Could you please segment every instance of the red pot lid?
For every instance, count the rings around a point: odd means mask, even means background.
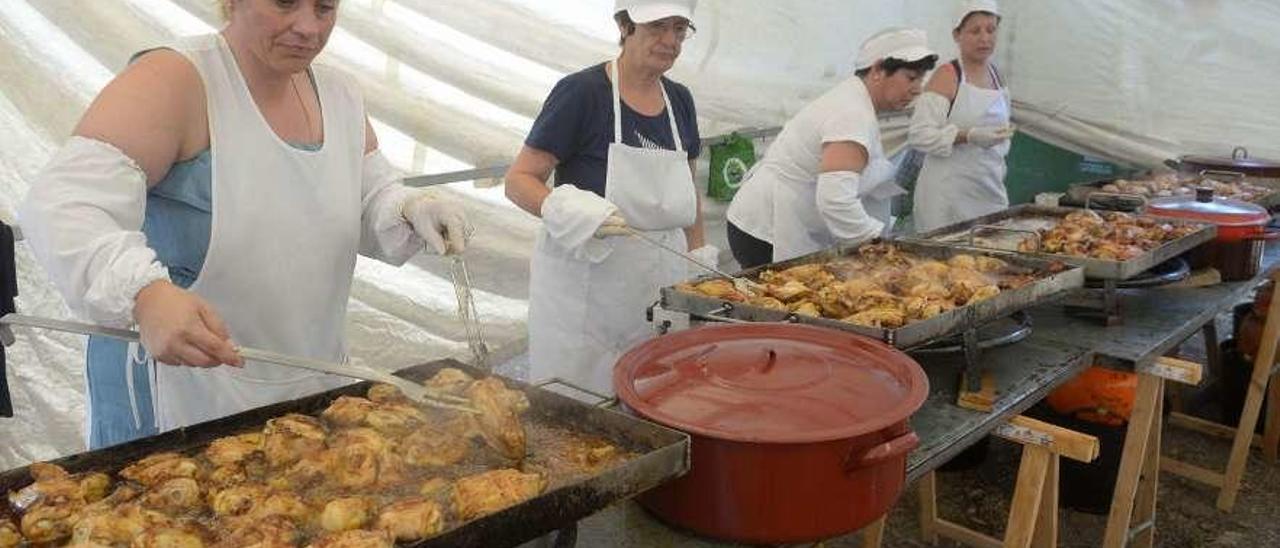
[[[1160,198],[1150,201],[1146,209],[1149,214],[1191,219],[1214,223],[1219,226],[1226,227],[1264,226],[1270,222],[1272,216],[1265,208],[1248,202],[1220,197],[1214,197],[1211,189],[1199,188],[1194,197],[1182,196]]]
[[[905,354],[878,341],[853,334],[804,324],[720,324],[669,334],[641,343],[622,356],[614,370],[614,387],[624,403],[642,417],[694,434],[737,441],[773,443],[806,443],[848,438],[880,430],[906,419],[922,405],[928,394],[928,379],[919,365]]]

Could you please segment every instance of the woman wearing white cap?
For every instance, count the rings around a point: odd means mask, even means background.
[[[628,236],[636,229],[674,249],[689,249],[704,262],[714,263],[719,250],[704,245],[699,201],[693,182],[693,163],[701,149],[693,99],[687,88],[664,77],[678,58],[684,41],[694,33],[691,17],[697,0],[619,0],[614,9],[623,48],[618,58],[565,77],[552,90],[506,178],[506,194],[515,204],[544,220],[531,263],[529,326],[532,379],[559,377],[600,392],[612,393],[611,371],[618,354],[646,334],[645,308],[657,298],[658,289],[687,277],[686,265],[678,258]],[[552,190],[545,185],[554,169],[556,175]]]
[[[997,39],[1000,17],[996,0],[970,0],[963,2],[952,33],[961,57],[943,66],[932,76],[923,95],[916,102],[909,132],[909,145],[927,154],[916,185],[913,203],[914,228],[918,232],[924,232],[999,211],[1009,206],[1004,181],[1007,155],[1014,130],[1010,123],[1011,103],[1008,91],[991,61]]]
[[[893,182],[894,172],[882,149],[877,113],[903,109],[922,91],[923,75],[934,67],[938,56],[928,48],[925,31],[914,29],[890,29],[874,35],[863,44],[856,61],[854,75],[802,109],[785,126],[760,163],[743,182],[728,211],[728,237],[734,256],[744,268],[789,259],[842,243],[858,243],[881,235],[889,222],[889,199],[904,191]]]

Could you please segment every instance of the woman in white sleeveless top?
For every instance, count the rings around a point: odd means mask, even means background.
[[[90,385],[90,412],[127,405],[133,412],[104,422],[127,420],[132,428],[103,427],[118,434],[94,441],[103,446],[335,387],[345,380],[243,360],[233,349],[238,344],[338,362],[345,357],[345,314],[357,253],[400,265],[427,244],[436,253],[461,252],[467,227],[461,209],[424,191],[406,188],[381,154],[365,113],[362,94],[350,76],[312,64],[334,28],[338,1],[225,0],[226,27],[219,33],[183,39],[166,47],[142,53],[98,95],[68,141],[39,176],[21,210],[21,223],[39,260],[76,313],[100,324],[139,327],[143,349],[129,348],[128,361],[88,380],[129,388],[101,391]],[[175,234],[143,228],[152,215],[153,190],[177,165],[206,156],[207,213],[202,237],[179,241],[196,253],[198,275],[184,287],[173,282],[174,265],[165,263],[150,243]],[[138,356],[149,356],[139,378],[134,368]],[[169,219],[167,227],[199,225]]]
[[[912,213],[915,231],[924,232],[999,211],[1009,207],[1004,181],[1007,155],[1014,130],[1010,124],[1011,104],[1009,93],[992,62],[1000,19],[999,10],[995,0],[967,0],[959,13],[953,34],[960,51],[959,59],[940,67],[931,78],[924,93],[916,102],[909,132],[909,145],[927,154],[915,188]]]

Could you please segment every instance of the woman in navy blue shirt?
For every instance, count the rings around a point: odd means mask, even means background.
[[[531,370],[534,379],[556,376],[600,392],[611,393],[611,366],[622,351],[645,336],[644,308],[657,299],[658,288],[678,282],[687,276],[684,262],[630,236],[637,230],[676,249],[689,249],[707,263],[715,263],[718,250],[704,244],[699,198],[693,184],[694,162],[701,151],[694,102],[687,88],[664,77],[678,58],[684,41],[693,34],[692,14],[696,1],[618,0],[615,11],[623,48],[618,58],[565,77],[552,90],[506,178],[506,195],[517,205],[544,220],[531,264],[529,325]],[[554,170],[555,178],[551,188],[546,184]]]

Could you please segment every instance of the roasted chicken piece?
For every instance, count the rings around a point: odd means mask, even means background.
[[[267,481],[270,486],[279,489],[305,489],[322,483],[329,479],[333,476],[333,452],[325,450],[319,453],[304,456],[292,465],[282,474],[271,477]]]
[[[308,548],[393,548],[394,542],[386,531],[351,530],[337,533],[330,533],[308,544]]]
[[[465,391],[475,379],[462,370],[455,368],[443,368],[424,383],[426,387],[441,393],[457,395],[462,395]]]
[[[263,452],[269,464],[276,467],[286,466],[297,461],[306,455],[314,454],[324,449],[327,431],[318,418],[299,414],[289,414],[284,416],[268,420],[263,431]]]
[[[508,389],[502,381],[495,377],[487,377],[472,384],[467,390],[472,406],[480,412],[475,418],[477,428],[488,445],[504,457],[513,460],[522,460],[526,453],[526,434],[518,416],[529,407],[528,400],[522,392]]]
[[[787,311],[788,307],[785,303],[775,298],[766,296],[758,296],[748,299],[747,304],[773,310]]]
[[[800,316],[817,317],[821,317],[821,310],[818,305],[810,301],[800,301],[790,308],[792,312]]]
[[[71,535],[73,526],[79,521],[78,507],[73,504],[51,504],[39,503],[25,511],[21,518],[20,529],[25,538],[34,543],[51,543],[65,539]]]
[[[281,516],[289,518],[299,525],[309,523],[314,516],[314,511],[297,495],[291,492],[275,492],[268,495],[256,504],[248,514],[253,519],[261,519],[271,516]]]
[[[9,502],[15,510],[22,511],[37,504],[54,505],[81,505],[99,500],[105,496],[111,485],[111,480],[107,475],[100,473],[88,473],[73,476],[57,465],[45,463],[34,463],[28,468],[34,483],[9,494]]]
[[[0,548],[16,548],[23,540],[22,536],[17,527],[13,522],[6,518],[0,520]]]
[[[121,470],[119,475],[125,478],[147,486],[153,486],[173,478],[183,477],[194,478],[199,471],[199,465],[194,459],[171,452],[165,452],[148,456]]]
[[[572,444],[568,450],[568,459],[575,464],[585,469],[595,469],[614,462],[621,458],[621,453],[616,446],[600,440],[589,440]]]
[[[413,541],[433,536],[441,532],[444,524],[442,511],[438,503],[420,498],[414,498],[395,502],[383,508],[379,513],[374,528],[386,532],[396,541]]]
[[[153,487],[141,497],[140,501],[143,506],[169,514],[194,510],[200,508],[203,503],[202,491],[196,480],[191,478],[180,477],[172,478]]]
[[[421,467],[441,467],[455,464],[465,458],[470,449],[471,444],[469,438],[443,431],[431,427],[427,427],[416,431],[400,442],[400,449],[406,462],[411,465]]]
[[[366,395],[368,399],[376,403],[407,403],[409,400],[398,388],[392,385],[379,383],[371,386]]]
[[[947,260],[947,264],[951,267],[968,269],[972,270],[977,269],[977,265],[976,256],[964,254],[960,254],[951,257]],[[942,274],[946,275],[946,270]]]
[[[991,274],[1001,272],[1009,268],[1009,264],[1005,261],[994,257],[984,256],[976,256],[974,269],[980,272]]]
[[[254,432],[239,435],[221,438],[214,441],[205,449],[204,455],[215,467],[237,465],[247,458],[261,451],[263,443],[263,437],[261,432]]]
[[[693,286],[696,292],[708,297],[722,299],[737,302],[745,301],[747,297],[738,291],[730,280],[719,278],[699,282]]]
[[[811,263],[788,268],[778,273],[779,278],[784,282],[789,280],[793,280],[811,288],[817,288],[835,281],[835,276],[826,270],[825,264],[817,263]]]
[[[906,323],[906,316],[903,309],[896,307],[878,307],[868,309],[843,319],[847,322],[868,327],[883,328],[893,328],[900,327]]]
[[[326,530],[333,532],[350,530],[362,528],[372,520],[377,503],[370,497],[354,496],[337,498],[326,503],[319,517],[319,525]]]
[[[297,526],[288,518],[281,516],[270,516],[259,520],[236,522],[232,533],[223,538],[214,545],[220,548],[293,548],[297,546],[301,536]]]
[[[326,409],[321,414],[321,418],[336,426],[343,427],[354,427],[364,424],[367,414],[374,409],[376,404],[372,401],[364,398],[348,396],[340,396]]]
[[[787,302],[805,298],[811,294],[812,290],[802,282],[795,280],[789,280],[784,283],[779,285],[771,284],[766,286],[766,292],[771,296],[782,301]]]
[[[547,486],[547,481],[541,474],[533,473],[526,474],[514,469],[499,469],[461,478],[453,486],[452,498],[453,510],[462,520],[469,520],[498,511],[538,495]]]
[[[403,461],[401,456],[396,453],[393,446],[379,432],[369,428],[358,428],[339,432],[330,440],[329,461],[332,480],[342,487],[353,488],[366,488],[377,484],[386,485],[393,484],[403,477]]]
[[[995,285],[988,285],[977,288],[966,302],[966,304],[972,304],[994,297],[1000,293],[1001,291],[999,287]]]
[[[947,273],[951,267],[946,263],[934,260],[927,260],[919,263],[907,270],[906,276],[910,278],[918,278],[924,280],[937,280],[943,278]],[[960,257],[970,257],[966,255],[958,255],[950,259],[954,261]]]
[[[381,433],[391,436],[404,436],[428,423],[428,417],[419,407],[407,402],[391,402],[379,404],[364,417],[366,424]]]
[[[215,468],[209,471],[208,475],[205,480],[209,488],[220,489],[244,483],[248,481],[248,476],[243,466],[237,465],[230,465]]]
[[[954,304],[948,297],[939,299],[924,297],[909,297],[904,301],[904,306],[907,317],[911,319],[927,319],[956,308]]]
[[[856,311],[855,297],[861,293],[854,293],[848,290],[848,282],[837,282],[828,285],[819,290],[815,296],[816,306],[822,314],[832,317],[844,317]]]
[[[74,526],[73,544],[98,544],[110,546],[127,544],[148,530],[163,529],[175,526],[178,522],[162,513],[144,508],[138,504],[130,502],[115,507],[108,511],[98,512],[80,519]]]
[[[131,541],[130,548],[202,548],[206,545],[205,540],[206,536],[196,525],[183,523],[171,526],[151,528],[143,531]]]
[[[241,485],[224,489],[211,493],[208,504],[215,514],[222,516],[237,516],[249,513],[261,500],[265,499],[269,491],[266,486],[253,484]]]
[[[949,289],[939,281],[930,281],[916,284],[910,287],[905,290],[906,297],[916,297],[930,299],[943,299],[948,297],[950,293]]]

